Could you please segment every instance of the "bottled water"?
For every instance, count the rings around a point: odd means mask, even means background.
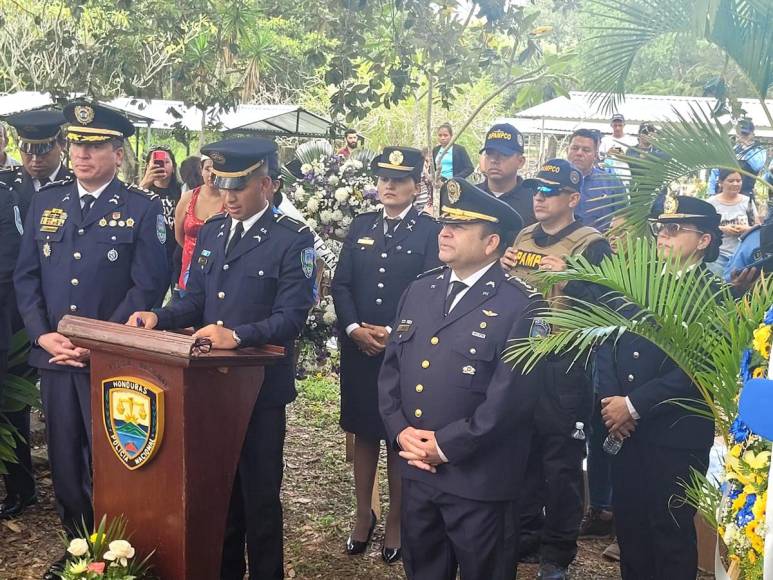
[[[619,439],[611,434],[609,434],[603,443],[603,450],[608,454],[613,455],[617,455],[621,449],[625,439]]]
[[[585,440],[586,438],[584,431],[584,422],[575,422],[575,428],[572,433],[572,438],[578,440]]]

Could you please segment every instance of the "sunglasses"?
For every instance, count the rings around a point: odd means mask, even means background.
[[[573,191],[567,188],[562,188],[555,186],[550,186],[540,185],[533,191],[532,196],[537,195],[537,193],[541,194],[546,197],[552,197],[557,196],[564,193],[569,194],[574,193]]]
[[[665,223],[653,221],[648,224],[653,236],[658,237],[661,233],[668,237],[673,237],[682,232],[691,232],[701,234],[706,233],[697,229],[686,227],[682,224],[678,223]]]

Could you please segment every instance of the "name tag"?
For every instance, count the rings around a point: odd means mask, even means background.
[[[364,237],[357,240],[358,244],[370,246],[374,245],[375,241],[373,238],[368,237]]]

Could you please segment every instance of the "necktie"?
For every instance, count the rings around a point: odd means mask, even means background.
[[[450,311],[455,299],[460,292],[467,288],[467,285],[463,282],[457,280],[451,283],[450,290],[446,298],[445,304],[444,315],[447,316]]]
[[[82,221],[85,220],[96,199],[93,195],[86,194],[81,197],[82,206],[81,213]]]
[[[243,222],[238,221],[235,228],[234,232],[227,245],[226,252],[226,257],[228,257],[241,238],[244,232]]]
[[[387,228],[385,233],[385,237],[390,239],[393,235],[395,230],[399,224],[401,220],[400,218],[387,218],[385,219],[387,226]]]

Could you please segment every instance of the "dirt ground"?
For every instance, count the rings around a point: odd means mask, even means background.
[[[301,382],[299,399],[289,407],[285,478],[284,483],[286,578],[303,579],[350,580],[354,579],[371,580],[401,579],[405,576],[400,565],[386,566],[380,558],[380,548],[384,528],[380,523],[370,548],[364,556],[348,557],[343,550],[353,512],[351,467],[345,460],[345,437],[337,427],[338,402],[336,384],[320,377],[313,377]],[[63,544],[60,538],[58,520],[54,509],[50,475],[42,462],[35,470],[39,486],[40,502],[15,520],[0,522],[0,580],[39,579],[49,563],[63,552]],[[611,580],[620,578],[618,564],[605,561],[600,555],[609,539],[581,541],[579,556],[572,568],[572,580]],[[521,565],[517,580],[533,579],[536,575],[536,565]],[[383,486],[386,474],[381,473]],[[0,497],[4,491],[0,482]]]

